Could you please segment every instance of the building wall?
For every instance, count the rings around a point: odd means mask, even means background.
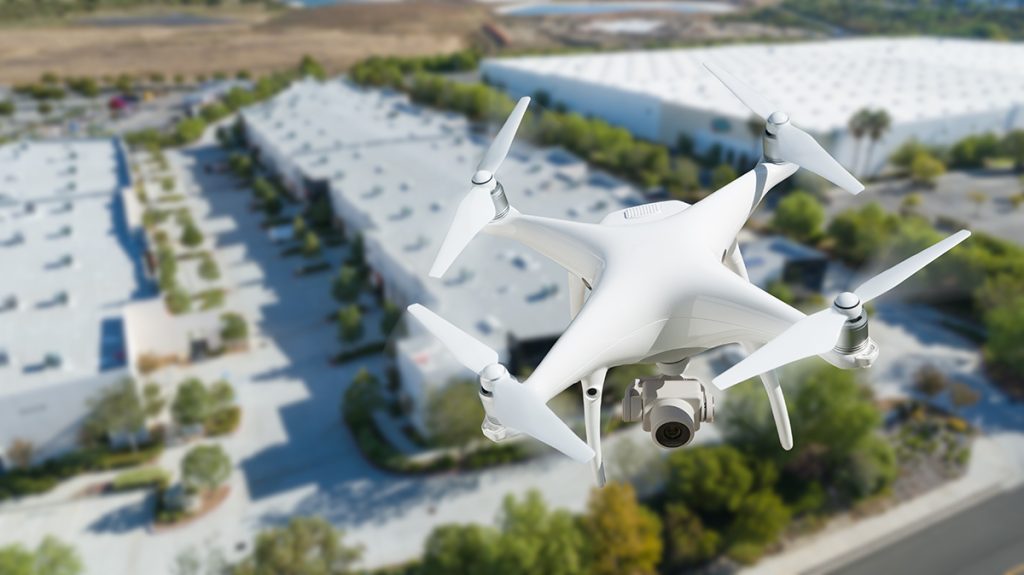
[[[636,136],[674,147],[682,134],[692,138],[697,153],[703,153],[718,143],[725,154],[723,160],[738,167],[748,167],[760,154],[760,144],[747,128],[747,118],[719,116],[709,111],[664,101],[647,94],[506,67],[499,61],[485,61],[481,66],[482,71],[492,83],[506,90],[512,97],[531,96],[542,90],[550,95],[552,104],[564,104],[569,110],[601,118],[627,129]],[[1002,108],[963,115],[894,124],[889,131],[874,145],[869,157],[869,140],[854,141],[843,125],[828,133],[812,133],[840,162],[858,176],[873,175],[881,171],[892,152],[912,138],[933,145],[950,145],[969,135],[991,132],[1002,134],[1009,130],[1024,128],[1024,104],[1009,108]],[[799,126],[799,110],[792,110],[793,121]]]
[[[116,383],[129,376],[127,368],[100,374],[64,384],[50,386],[4,398],[0,403],[0,449],[5,454],[16,439],[27,440],[34,446],[36,462],[64,454],[77,448],[80,429],[89,412],[89,401],[110,385]]]

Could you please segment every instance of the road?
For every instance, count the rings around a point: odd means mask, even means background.
[[[961,512],[844,568],[834,571],[833,575],[872,575],[887,573],[943,575],[996,575],[1024,573],[1024,486]]]

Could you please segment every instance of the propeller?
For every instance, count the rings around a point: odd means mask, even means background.
[[[766,136],[774,143],[773,160],[780,160],[796,164],[825,178],[842,188],[853,194],[859,194],[865,187],[806,132],[797,127],[791,122],[787,113],[765,99],[747,84],[715,64],[705,62],[704,66],[715,76],[745,105],[752,111],[766,121]]]
[[[527,434],[552,447],[579,462],[589,462],[595,455],[594,451],[567,426],[549,407],[533,386],[524,385],[511,376],[505,367],[498,362],[498,353],[420,304],[414,304],[408,307],[409,312],[418,320],[451,351],[457,361],[480,376],[482,384],[492,387],[494,415],[504,426]]]
[[[468,244],[497,214],[490,193],[496,186],[494,176],[504,161],[510,149],[517,130],[530,103],[530,97],[523,97],[518,102],[482,158],[471,180],[472,186],[457,208],[454,219],[444,240],[429,273],[431,277],[440,278]]]
[[[966,230],[961,230],[864,282],[852,292],[843,292],[836,297],[832,307],[804,317],[740,362],[713,379],[712,383],[720,389],[725,389],[749,378],[804,358],[829,352],[837,345],[847,321],[856,320],[863,314],[863,305],[896,287],[911,276],[972,235]]]

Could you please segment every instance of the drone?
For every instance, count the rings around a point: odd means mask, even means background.
[[[763,154],[754,168],[692,205],[678,200],[660,201],[613,211],[596,224],[527,215],[514,209],[496,176],[531,100],[521,98],[483,156],[429,273],[439,279],[479,232],[513,239],[549,258],[568,271],[570,324],[530,376],[520,383],[500,362],[497,352],[420,304],[409,305],[409,312],[451,351],[456,360],[479,376],[479,396],[485,411],[481,432],[496,443],[521,434],[529,435],[579,462],[591,464],[597,485],[605,484],[605,469],[601,453],[600,412],[605,375],[610,367],[640,363],[655,364],[660,375],[636,380],[623,397],[623,419],[640,422],[658,446],[675,449],[691,442],[701,423],[714,421],[714,400],[704,383],[684,373],[690,358],[713,348],[739,343],[749,354],[710,382],[720,391],[758,375],[766,391],[782,449],[794,447],[790,421],[777,368],[816,355],[840,369],[869,368],[878,356],[878,345],[870,338],[865,304],[891,290],[971,235],[963,229],[833,299],[831,306],[808,316],[751,283],[737,240],[737,234],[768,192],[803,167],[855,195],[865,187],[808,134],[791,122],[789,116],[724,69],[707,62],[704,66],[764,123]],[[586,442],[548,407],[548,401],[578,381],[582,385]]]

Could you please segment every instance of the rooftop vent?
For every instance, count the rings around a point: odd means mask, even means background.
[[[9,353],[5,350],[0,350],[0,368],[7,367],[10,363],[10,358]]]
[[[61,355],[56,353],[48,353],[44,356],[43,363],[46,368],[53,369],[59,369],[63,363]]]
[[[0,305],[0,311],[13,311],[18,309],[19,303],[18,297],[14,294],[10,294],[3,299],[2,305]]]

